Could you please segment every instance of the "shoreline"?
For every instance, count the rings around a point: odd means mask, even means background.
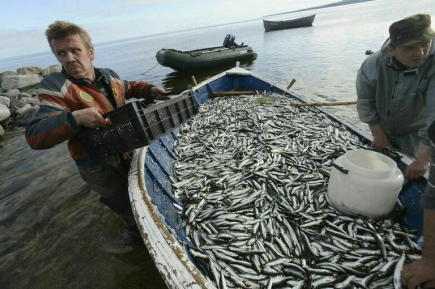
[[[307,8],[291,11],[273,14],[267,15],[262,17],[278,16],[276,15],[279,15],[293,13],[306,11],[310,10],[327,8],[345,5],[349,5],[354,4],[366,2],[374,1],[376,0],[342,0],[342,1],[329,4],[322,5],[313,7]]]

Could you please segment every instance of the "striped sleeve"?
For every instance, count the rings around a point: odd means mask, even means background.
[[[77,125],[72,113],[60,109],[50,105],[40,105],[38,113],[29,121],[25,127],[25,132],[26,140],[31,148],[37,150],[47,149],[70,139],[78,133],[81,129]]]

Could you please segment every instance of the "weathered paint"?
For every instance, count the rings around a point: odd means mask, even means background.
[[[182,246],[173,236],[165,225],[164,221],[151,201],[147,194],[144,180],[144,166],[147,147],[136,150],[133,158],[129,178],[129,188],[132,207],[142,236],[150,254],[153,258],[156,266],[168,287],[169,288],[216,288],[212,282],[205,278],[187,256]]]

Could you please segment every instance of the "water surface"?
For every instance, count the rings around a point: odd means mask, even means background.
[[[8,128],[6,138],[0,144],[0,288],[164,288],[164,284],[144,246],[131,241],[125,233],[122,224],[109,209],[98,203],[98,194],[91,191],[81,179],[73,162],[70,158],[64,143],[46,151],[31,151],[25,141],[22,128]],[[259,55],[256,60],[241,64],[245,68],[286,87],[292,79],[297,79],[291,90],[314,101],[356,101],[355,80],[357,70],[366,57],[365,50],[378,50],[388,36],[388,27],[392,22],[412,14],[421,12],[435,15],[435,8],[432,0],[414,1],[411,6],[407,0],[378,0],[369,2],[288,14],[291,18],[313,13],[317,15],[312,27],[265,32],[261,19],[203,29],[150,36],[96,45],[96,66],[113,68],[125,79],[147,81],[170,90],[192,83],[191,75],[199,82],[230,67],[199,71],[194,73],[181,73],[156,64],[155,53],[162,48],[188,50],[221,45],[226,34],[235,34],[237,44],[243,42],[253,47]],[[39,66],[43,68],[57,63],[48,50],[44,53],[0,60],[0,72],[16,69],[23,66]],[[366,129],[357,119],[355,105],[329,108],[346,119]]]

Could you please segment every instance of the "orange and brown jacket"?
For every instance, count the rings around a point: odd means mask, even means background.
[[[72,111],[79,110],[91,107],[97,107],[100,113],[104,114],[126,104],[125,100],[133,98],[142,98],[149,103],[153,101],[151,94],[151,90],[152,84],[140,81],[127,81],[121,80],[117,73],[109,69],[95,68],[97,77],[103,82],[106,88],[107,96],[101,91],[89,82],[84,80],[77,80],[69,76],[63,71],[59,73],[53,73],[43,79],[40,84],[38,97],[41,103],[38,113],[29,121],[25,127],[25,134],[27,142],[32,149],[39,150],[47,149],[68,140],[68,150],[78,166],[92,164],[96,160],[89,160],[83,148],[75,136],[83,129],[76,122],[72,115]]]

